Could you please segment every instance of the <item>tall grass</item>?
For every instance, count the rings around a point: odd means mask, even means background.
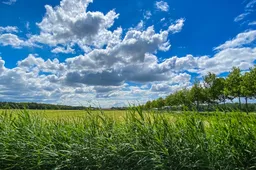
[[[4,113],[0,115],[0,169],[108,169],[204,169],[256,169],[256,119],[253,115],[247,116],[234,113],[229,115],[217,113],[205,116],[190,112],[179,115],[175,115],[171,118],[167,114],[145,113],[136,108],[131,108],[124,117],[123,121],[119,121],[102,113],[97,113],[86,112],[83,117],[72,118],[68,119],[48,120],[39,115],[31,114],[26,110],[19,113]]]

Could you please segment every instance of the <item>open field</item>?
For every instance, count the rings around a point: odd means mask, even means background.
[[[169,114],[165,113],[161,114],[147,113],[135,108],[128,111],[105,111],[103,114],[98,111],[87,112],[83,111],[35,111],[31,110],[27,111],[22,110],[18,111],[3,111],[0,115],[0,169],[256,169],[256,118],[254,114],[248,116],[244,114],[236,113],[225,114],[221,113],[213,113],[203,115],[191,112],[175,114]]]
[[[66,119],[66,120],[70,119],[79,118],[83,117],[88,114],[88,110],[28,110],[28,112],[32,115],[36,115],[45,118],[49,120],[53,120]],[[129,114],[129,110],[90,110],[89,112],[93,114],[95,114],[103,112],[104,114],[117,120],[123,120],[123,118],[127,115],[125,114]],[[152,111],[154,112],[163,114],[169,117],[175,117],[184,114],[184,112],[180,111],[174,111],[170,112],[164,111]],[[9,114],[12,113],[14,116],[20,113],[24,112],[24,110],[14,109],[7,110],[1,109],[0,110],[0,114],[2,114],[6,112]],[[206,119],[210,119],[209,118],[210,115],[214,115],[214,112],[202,112],[199,114],[206,115],[207,115]],[[226,114],[231,115],[237,114],[242,115],[246,115],[246,113],[245,112],[241,113],[237,112],[229,112]],[[255,113],[250,113],[250,115],[255,115]],[[188,113],[191,113],[189,110]],[[221,114],[221,113],[222,112],[218,113]]]
[[[84,110],[28,110],[30,114],[31,115],[40,116],[38,117],[44,118],[48,120],[52,120],[56,121],[61,120],[72,120],[76,119],[83,118],[87,115],[88,115],[88,111]],[[116,120],[123,120],[124,116],[126,115],[127,111],[123,110],[106,110],[105,109],[104,114]],[[11,114],[14,116],[16,116],[24,111],[25,110],[18,110],[20,109],[14,110],[6,110],[0,109],[0,114],[7,112],[7,114]],[[95,114],[101,113],[103,111],[97,110],[93,111],[90,111],[90,113]]]
[[[83,116],[87,115],[88,111],[84,110],[29,110],[29,113],[32,115],[36,115],[40,116],[49,120],[53,120],[66,119],[66,120],[71,119],[85,117]],[[123,118],[123,116],[128,112],[124,110],[105,110],[104,113],[105,114],[116,119]],[[9,114],[12,113],[15,115],[23,112],[25,110],[7,110],[8,115]],[[92,113],[100,113],[103,111],[98,110],[96,111],[89,111]],[[6,112],[6,110],[0,110],[0,114]]]

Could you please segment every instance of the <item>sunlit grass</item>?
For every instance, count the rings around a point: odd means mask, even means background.
[[[101,113],[103,111],[99,110],[94,110],[96,111],[90,110],[91,111],[87,110],[28,110],[30,114],[35,115],[42,116],[40,117],[46,118],[50,120],[69,119],[77,118],[81,118],[87,115],[88,111],[92,113],[93,114]],[[105,114],[118,120],[119,119],[123,119],[124,115],[128,112],[124,110],[104,110],[104,112]],[[25,110],[21,110],[17,109],[17,110],[0,110],[0,114],[5,112],[7,111],[7,113],[13,113],[14,115],[20,113],[24,111]]]
[[[0,115],[0,169],[203,169],[256,169],[256,119],[254,114],[249,116],[239,113],[231,113],[227,114],[215,112],[213,113],[199,113],[194,112],[174,113],[161,113],[141,112],[143,111],[134,107],[127,111],[39,111],[28,110],[3,111]]]

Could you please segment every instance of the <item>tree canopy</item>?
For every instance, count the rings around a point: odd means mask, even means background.
[[[165,99],[161,98],[157,99],[158,100],[149,101],[144,105],[145,109],[160,108],[167,106],[172,107],[172,109],[179,108],[179,109],[184,108],[191,110],[196,109],[197,111],[202,110],[207,110],[220,109],[225,111],[228,109],[227,106],[232,106],[233,109],[237,109],[248,112],[251,111],[256,111],[256,105],[252,103],[248,104],[248,99],[256,99],[256,66],[247,71],[243,72],[237,67],[233,67],[230,73],[225,77],[217,77],[217,75],[209,72],[205,77],[204,75],[202,82],[195,80],[195,81],[192,87],[180,90],[168,95]],[[238,99],[238,105],[232,101],[235,99]],[[242,105],[241,98],[245,100],[245,104]],[[231,101],[232,103],[227,104],[227,101]]]

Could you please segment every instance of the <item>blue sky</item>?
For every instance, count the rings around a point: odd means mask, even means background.
[[[156,0],[132,0],[128,1],[112,0],[39,0],[35,1],[15,0],[1,0],[0,9],[0,101],[30,101],[76,105],[99,105],[103,107],[122,106],[132,102],[142,103],[155,98],[165,96],[184,87],[190,87],[195,77],[202,77],[210,71],[222,76],[226,74],[235,65],[243,70],[247,70],[255,64],[256,56],[256,0],[238,0],[234,1],[224,0],[198,0],[198,2],[181,0],[166,1]]]

